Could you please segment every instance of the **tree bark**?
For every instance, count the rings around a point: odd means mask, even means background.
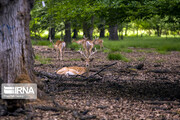
[[[102,24],[99,26],[100,34],[100,38],[106,37],[105,36],[105,28],[104,24]]]
[[[74,33],[72,38],[77,39],[78,33],[77,29],[73,29],[73,33]]]
[[[118,36],[118,25],[117,24],[113,25],[110,24],[109,27],[109,40],[118,40],[119,39]]]
[[[48,41],[51,37],[51,39],[55,39],[55,28],[49,28],[49,30]]]
[[[128,23],[126,23],[125,35],[125,36],[129,35],[127,34],[128,28]]]
[[[30,39],[29,23],[30,21],[30,11],[33,5],[34,0],[1,0],[0,3],[0,67],[0,83],[23,83],[36,82],[35,80],[35,76],[33,71],[34,63],[34,56],[32,47]],[[18,108],[16,107],[24,107],[24,104],[25,100],[6,100],[7,104],[8,111],[12,111],[16,109]]]
[[[13,83],[18,76],[22,74],[24,74],[28,75],[31,79],[32,80],[34,79],[33,72],[33,67],[34,63],[33,56],[33,51],[30,39],[29,23],[30,21],[30,10],[34,1],[32,0],[1,0],[0,3],[1,8],[0,19],[0,48],[0,77],[3,81],[5,83]]]
[[[94,27],[93,29],[94,20],[94,16],[92,16],[90,22],[88,22],[85,20],[84,19],[83,26],[83,33],[85,36],[86,37],[91,40],[93,39],[93,31]]]
[[[65,21],[65,33],[64,40],[66,43],[67,44],[71,43],[71,25],[70,21]]]

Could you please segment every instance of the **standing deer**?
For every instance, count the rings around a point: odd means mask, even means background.
[[[101,46],[100,47],[100,49],[101,51],[103,47],[104,48],[103,44],[103,40],[99,39],[99,36],[97,39],[95,36],[95,40],[96,40],[94,44],[97,45]]]
[[[75,43],[82,45],[86,53],[86,55],[90,55],[91,52],[95,44],[96,40],[97,39],[93,40],[88,40],[88,38],[87,38],[84,36],[83,35],[83,39],[77,41],[73,40],[73,42],[77,42]]]
[[[61,39],[57,41],[56,41],[55,45],[54,43],[50,38],[50,42],[52,42],[53,46],[56,51],[57,55],[57,57],[58,61],[60,57],[60,60],[63,60],[64,51],[65,51],[66,44],[63,40],[62,42]]]
[[[76,41],[73,39],[72,42],[74,42],[80,45],[82,45],[84,40],[88,40],[87,39],[84,35],[83,37],[84,38]]]
[[[82,53],[84,52],[80,50],[82,49],[79,50],[80,54],[84,56],[85,59],[81,58],[82,61],[85,61],[85,67],[71,66],[73,67],[64,67],[57,71],[56,73],[62,75],[66,75],[68,77],[70,75],[81,75],[85,73],[88,73],[86,74],[87,78],[89,75],[89,71],[91,64],[90,66],[90,62],[94,61],[92,60],[94,59],[90,57],[97,52],[96,47],[94,52],[90,52],[92,53],[88,56],[84,54],[86,53]]]
[[[87,56],[89,56],[91,53],[96,41],[96,39],[94,40],[84,40],[82,43],[83,47],[85,50]]]

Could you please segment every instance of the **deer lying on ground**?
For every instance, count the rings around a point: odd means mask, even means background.
[[[103,40],[99,39],[99,37],[97,38],[95,37],[96,42],[95,40],[94,44],[97,45],[101,46],[100,47],[100,49],[101,51],[103,47],[104,48],[103,44]]]
[[[81,75],[85,73],[86,73],[87,78],[89,75],[89,71],[91,64],[90,66],[90,62],[94,61],[92,60],[94,59],[90,57],[97,52],[96,47],[94,52],[90,52],[92,53],[88,56],[83,53],[84,52],[80,50],[82,49],[79,50],[80,54],[84,56],[85,59],[81,58],[82,61],[85,61],[85,67],[71,66],[73,67],[64,67],[57,71],[56,73],[62,75],[66,75],[68,77],[70,75]]]
[[[65,51],[66,44],[63,40],[62,42],[61,39],[57,41],[56,41],[55,45],[54,43],[50,38],[50,42],[52,42],[53,46],[56,51],[57,55],[57,57],[58,61],[60,57],[60,60],[63,60],[64,51]]]

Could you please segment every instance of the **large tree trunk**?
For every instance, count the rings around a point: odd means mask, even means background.
[[[67,44],[71,43],[71,25],[70,21],[66,21],[65,24],[65,33],[64,40]]]
[[[0,29],[2,34],[0,36],[0,67],[0,77],[3,81],[5,83],[13,83],[16,77],[17,77],[21,74],[27,74],[33,81],[33,63],[34,65],[33,57],[33,51],[30,39],[29,23],[30,21],[30,9],[33,2],[33,0],[1,0],[0,4],[1,8],[0,17],[0,23],[1,29]]]
[[[0,77],[1,83],[12,83],[16,82],[20,83],[25,82],[35,82],[35,77],[33,73],[33,68],[34,62],[33,58],[34,56],[32,47],[30,39],[29,23],[30,21],[30,9],[32,8],[34,0],[1,0],[0,3],[0,67]],[[12,109],[16,109],[16,105],[23,105],[23,101],[13,100],[7,100],[7,103],[9,107],[10,105]]]
[[[116,24],[114,25],[109,25],[109,40],[118,40],[119,39],[118,36],[118,30],[117,32],[118,28],[118,25]]]
[[[93,39],[93,31],[94,27],[93,29],[94,20],[94,16],[92,16],[90,22],[89,22],[85,20],[83,23],[83,33],[85,36],[86,37],[91,40]]]

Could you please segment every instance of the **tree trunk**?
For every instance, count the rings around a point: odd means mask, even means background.
[[[127,22],[125,32],[125,36],[127,36],[128,27],[128,23]]]
[[[118,28],[118,25],[116,24],[114,25],[109,25],[109,40],[118,40],[119,39],[118,36],[118,32],[117,34],[118,30],[117,32]]]
[[[1,8],[0,19],[1,32],[0,39],[0,68],[0,77],[3,81],[5,83],[12,83],[14,82],[16,77],[17,77],[21,74],[27,74],[33,81],[33,63],[34,65],[33,56],[33,51],[30,39],[29,23],[30,21],[30,9],[33,2],[33,0],[1,0],[0,4]]]
[[[78,33],[77,29],[73,29],[73,33],[74,33],[72,38],[77,39]]]
[[[137,27],[137,38],[139,34],[139,24]]]
[[[106,37],[105,36],[105,28],[104,24],[100,24],[102,25],[99,25],[100,35],[99,34],[100,38]]]
[[[48,41],[51,37],[51,39],[55,39],[55,28],[53,27],[54,28],[49,28],[49,30]]]
[[[89,22],[85,20],[83,23],[83,33],[85,36],[86,37],[91,40],[93,39],[93,31],[94,27],[93,29],[94,20],[94,16],[92,16],[90,22]]]
[[[34,57],[33,51],[30,39],[29,23],[30,21],[30,9],[32,8],[34,0],[1,0],[0,3],[0,67],[0,82],[3,83],[12,83],[16,82],[20,83],[27,82],[35,82],[35,77],[33,71],[34,61],[33,57]],[[16,105],[23,105],[24,100],[21,101],[17,100],[7,100],[8,108],[16,109]]]
[[[65,33],[64,40],[67,44],[71,43],[71,25],[70,21],[66,21],[65,24]]]
[[[160,26],[158,24],[156,27],[157,36],[160,37],[161,36],[160,33]]]

